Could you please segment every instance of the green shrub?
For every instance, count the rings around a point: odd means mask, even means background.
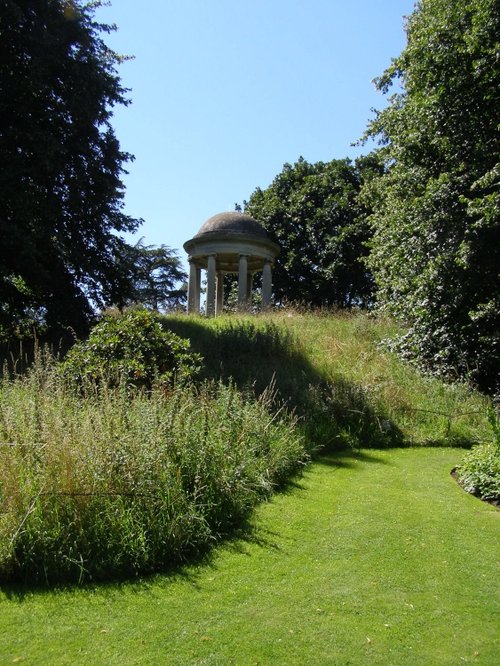
[[[497,409],[490,407],[487,414],[488,419],[491,429],[494,443],[500,455],[500,420]]]
[[[160,316],[144,309],[129,311],[121,316],[106,316],[91,332],[88,340],[77,342],[67,355],[62,367],[64,375],[79,382],[87,380],[99,381],[104,377],[111,383],[119,383],[124,377],[129,385],[150,388],[154,380],[164,383],[192,378],[199,370],[201,359],[199,355],[190,350],[190,342],[162,328]]]
[[[457,468],[457,473],[461,484],[465,490],[485,500],[500,503],[500,420],[495,409],[491,407],[488,411],[488,420],[490,424],[492,433],[492,441],[488,443],[477,445],[466,455],[463,461]]]
[[[95,391],[84,382],[77,391],[61,377],[54,365],[43,366],[40,360],[25,377],[1,381],[0,391],[0,580],[23,580],[33,584],[120,578],[162,570],[194,553],[201,552],[244,521],[255,504],[298,469],[306,457],[303,440],[293,418],[271,409],[271,396],[264,394],[259,401],[247,399],[233,387],[215,383],[175,385],[167,390],[155,383],[150,391],[130,391],[124,384]]]
[[[500,451],[494,443],[488,443],[475,446],[471,451],[466,454],[462,463],[457,468],[458,476],[461,484],[466,491],[485,500],[500,502]]]

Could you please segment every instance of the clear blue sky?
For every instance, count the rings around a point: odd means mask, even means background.
[[[116,52],[136,56],[119,68],[122,84],[130,90],[131,106],[116,109],[113,125],[123,150],[136,155],[126,178],[125,213],[145,219],[136,237],[143,236],[146,244],[165,244],[176,249],[185,264],[183,242],[192,237],[207,218],[246,200],[257,186],[267,187],[286,161],[292,163],[301,155],[310,162],[355,156],[367,150],[350,146],[362,135],[373,108],[382,108],[387,102],[371,83],[405,47],[404,18],[413,11],[414,0],[146,0],[113,0],[111,6],[99,9],[97,19],[117,25],[118,30],[104,39]]]

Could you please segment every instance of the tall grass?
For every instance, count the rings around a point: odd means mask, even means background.
[[[258,317],[232,316],[209,320],[179,316],[164,317],[162,325],[190,341],[192,349],[204,358],[200,383],[170,388],[158,385],[149,390],[133,390],[125,382],[110,389],[105,381],[72,386],[49,357],[39,359],[25,376],[0,381],[0,578],[44,582],[114,578],[161,570],[205,549],[245,520],[254,505],[297,470],[315,449],[431,445],[468,447],[491,437],[487,417],[488,399],[464,385],[450,385],[423,376],[379,345],[396,331],[392,321],[356,314],[350,316],[287,311]]]
[[[332,385],[343,382],[364,394],[364,401],[377,417],[374,425],[398,430],[400,442],[406,445],[459,446],[468,448],[491,437],[487,416],[491,400],[466,383],[446,383],[437,378],[421,374],[415,367],[402,361],[396,354],[388,351],[386,342],[401,331],[392,319],[356,312],[351,314],[291,316],[283,318],[283,324],[303,341],[308,356],[316,367],[322,367]]]
[[[306,458],[304,442],[289,415],[271,410],[271,394],[265,391],[258,401],[246,399],[234,386],[207,382],[198,387],[190,386],[131,393],[126,386],[110,389],[89,384],[82,391],[68,385],[51,361],[38,360],[26,377],[2,381],[0,392],[0,576],[4,579],[23,579],[31,583],[114,578],[161,570],[195,552],[200,552],[243,520],[255,504],[289,476]]]
[[[205,377],[233,381],[240,387],[253,390],[257,396],[272,380],[281,399],[300,416],[299,423],[310,448],[376,447],[410,445],[461,446],[467,448],[491,437],[486,415],[490,401],[465,384],[446,384],[438,379],[424,376],[386,349],[383,342],[400,332],[393,320],[357,312],[347,313],[326,311],[300,312],[289,309],[262,316],[229,316],[208,320],[179,316],[167,316],[163,324],[180,335],[190,338],[192,348],[203,355]]]

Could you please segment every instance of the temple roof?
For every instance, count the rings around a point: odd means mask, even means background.
[[[223,212],[210,217],[201,227],[194,238],[198,238],[208,234],[217,233],[242,234],[251,235],[266,238],[268,234],[262,225],[250,216],[240,212],[233,211],[231,212]]]

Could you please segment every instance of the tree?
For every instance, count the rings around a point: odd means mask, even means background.
[[[145,246],[141,239],[136,245],[130,248],[130,258],[132,265],[129,271],[132,278],[132,282],[128,303],[139,303],[154,311],[164,311],[174,309],[186,302],[186,290],[184,286],[187,280],[187,274],[182,269],[180,260],[175,251],[165,245],[157,247],[151,245]]]
[[[71,326],[80,331],[86,327],[95,307],[116,300],[127,281],[121,271],[119,259],[127,247],[119,234],[135,230],[140,222],[122,214],[124,165],[132,157],[121,150],[110,123],[114,105],[128,103],[116,72],[120,57],[108,49],[100,36],[112,28],[94,22],[94,10],[101,3],[78,0],[2,0],[0,16],[0,300],[0,333],[11,334],[25,324],[40,323],[52,328]]]
[[[377,115],[368,127],[367,136],[379,138],[379,153],[388,169],[365,189],[365,197],[375,209],[372,218],[374,236],[368,264],[375,274],[380,304],[409,324],[409,331],[400,341],[399,348],[425,368],[443,374],[470,378],[484,388],[494,391],[500,368],[500,297],[499,156],[498,111],[500,107],[498,45],[500,6],[493,0],[421,0],[407,24],[407,47],[377,82],[379,89],[386,93],[394,80],[401,84],[403,91],[392,96],[388,107]]]
[[[376,158],[364,158],[353,164],[347,159],[311,164],[301,158],[293,166],[287,163],[266,190],[256,189],[245,204],[245,211],[261,222],[282,249],[276,261],[273,281],[277,301],[300,301],[315,305],[331,305],[340,307],[365,306],[371,304],[373,284],[370,273],[360,260],[367,252],[365,245],[370,233],[366,220],[367,212],[357,199],[363,179],[379,168]]]

